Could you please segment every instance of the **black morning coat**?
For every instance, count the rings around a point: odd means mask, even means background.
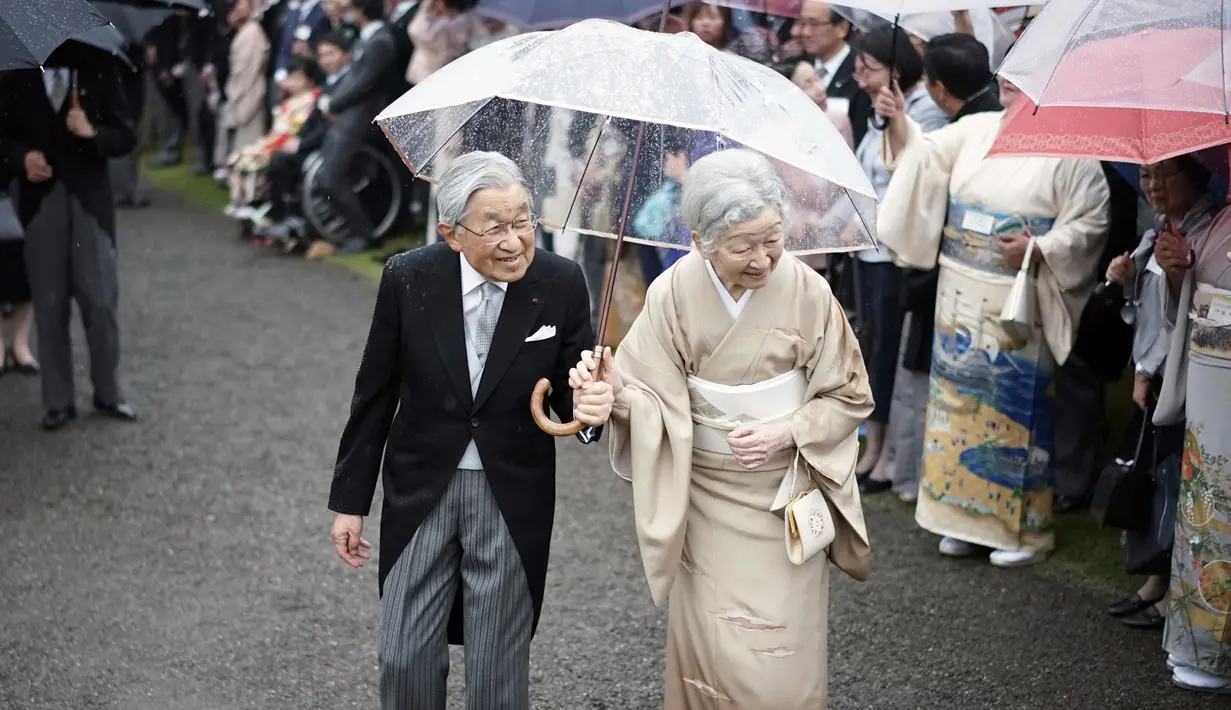
[[[18,210],[23,225],[28,225],[37,213],[43,200],[57,183],[62,182],[114,242],[116,233],[114,199],[110,181],[108,159],[127,156],[136,146],[136,133],[115,62],[103,61],[96,68],[75,70],[77,92],[80,105],[98,134],[91,139],[80,138],[68,132],[66,119],[72,100],[68,97],[57,112],[47,96],[43,75],[39,69],[18,70],[6,77],[5,92],[0,109],[0,145],[6,153],[10,167],[21,175]],[[25,180],[25,155],[31,151],[41,151],[52,169],[53,178],[38,184]]]
[[[476,397],[472,398],[461,301],[460,256],[442,242],[392,257],[382,275],[367,343],[358,372],[350,417],[343,432],[328,507],[340,514],[368,515],[384,456],[384,499],[380,534],[379,581],[382,594],[384,580],[422,522],[437,505],[472,437],[475,441],[492,490],[522,561],[534,607],[534,629],[542,608],[554,512],[556,451],[555,439],[538,428],[530,415],[530,395],[540,377],[552,380],[551,407],[564,422],[572,419],[572,396],[567,372],[594,343],[588,293],[583,274],[576,263],[539,248],[523,279],[509,284]],[[448,625],[450,644],[462,644],[462,598],[460,584]],[[554,326],[556,337],[528,343],[523,342],[543,326]]]

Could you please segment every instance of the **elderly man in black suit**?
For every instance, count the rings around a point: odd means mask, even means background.
[[[42,362],[42,396],[46,411],[42,426],[49,431],[61,428],[76,416],[72,347],[69,328],[74,300],[81,314],[89,348],[95,411],[119,420],[136,420],[136,412],[123,400],[118,380],[119,338],[117,315],[118,290],[115,239],[115,212],[107,159],[121,157],[133,150],[137,138],[115,63],[101,62],[94,68],[29,70],[14,75],[0,134],[10,162],[24,172],[19,191],[19,213],[26,230],[26,257],[38,327],[39,356]]]
[[[323,109],[335,118],[321,152],[320,187],[346,222],[350,235],[338,253],[353,253],[375,246],[374,228],[366,211],[353,190],[351,167],[361,145],[373,135],[373,119],[392,100],[388,95],[396,73],[397,47],[391,31],[383,19],[383,0],[353,0],[354,20],[361,33],[351,49],[351,62],[347,72],[329,97],[322,99]]]
[[[382,591],[379,654],[381,703],[386,710],[444,710],[449,659],[447,645],[466,643],[467,708],[529,710],[529,646],[542,606],[555,501],[555,441],[536,427],[529,410],[530,394],[540,377],[552,381],[551,408],[562,418],[600,425],[612,407],[610,387],[574,395],[567,373],[593,341],[585,280],[577,264],[535,247],[535,219],[525,181],[516,165],[500,154],[476,152],[461,156],[443,173],[437,198],[442,242],[390,258],[381,281],[369,336],[357,378],[350,419],[343,434],[328,507],[338,514],[331,533],[338,554],[355,568],[368,557],[361,534],[384,459],[384,487],[379,574]]]

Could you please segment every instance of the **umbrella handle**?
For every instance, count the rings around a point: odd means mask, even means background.
[[[550,379],[542,378],[537,383],[531,395],[531,414],[537,426],[546,433],[558,438],[577,434],[586,426],[582,423],[576,420],[566,423],[553,422],[546,413],[544,405],[546,395],[551,386]]]

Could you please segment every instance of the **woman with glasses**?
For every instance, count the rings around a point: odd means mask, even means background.
[[[904,313],[901,301],[903,272],[892,260],[888,249],[883,247],[854,253],[857,323],[876,406],[865,428],[867,447],[856,468],[862,493],[868,494],[885,492],[893,487],[885,469],[890,457],[887,433],[899,357]],[[933,101],[923,80],[923,62],[905,34],[886,28],[879,28],[857,38],[854,45],[856,83],[872,99],[883,90],[900,91],[904,98],[903,120],[909,117],[924,133],[947,125],[949,118]],[[883,199],[892,175],[885,167],[886,143],[883,120],[873,117],[856,150],[856,155],[872,183],[878,198]]]
[[[1165,320],[1166,277],[1153,252],[1159,235],[1172,230],[1195,242],[1207,231],[1218,209],[1205,190],[1211,175],[1194,157],[1185,155],[1140,167],[1140,188],[1157,214],[1153,228],[1146,231],[1137,249],[1113,259],[1105,278],[1122,286],[1130,308],[1126,313],[1134,329],[1132,353],[1134,368],[1133,400],[1138,409],[1126,430],[1120,456],[1125,459],[1143,455],[1150,460],[1156,483],[1174,503],[1179,491],[1178,458],[1183,448],[1184,422],[1158,427],[1149,426],[1161,386],[1171,331]],[[1109,606],[1108,613],[1132,628],[1163,629],[1166,614],[1171,562],[1171,548],[1159,549],[1156,541],[1171,539],[1174,530],[1159,530],[1159,522],[1151,514],[1140,531],[1130,531],[1126,536],[1126,570],[1132,573],[1149,575],[1139,590]]]

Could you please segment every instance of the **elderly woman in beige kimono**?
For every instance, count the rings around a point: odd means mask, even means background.
[[[857,428],[874,406],[857,340],[824,279],[783,250],[786,188],[769,161],[755,152],[739,149],[714,152],[693,164],[685,179],[681,208],[696,248],[651,284],[644,309],[621,344],[612,367],[606,360],[598,372],[616,395],[608,433],[614,470],[632,484],[637,535],[653,602],[669,607],[665,708],[672,710],[739,708],[743,710],[801,710],[827,707],[827,602],[830,560],[854,579],[867,579],[869,547],[853,469],[858,453]],[[798,453],[801,474],[822,492],[832,512],[836,537],[826,552],[793,566],[784,547],[784,521],[769,510]],[[572,373],[573,387],[591,387],[589,353]],[[782,414],[766,419],[767,406]]]
[[[884,91],[877,99],[877,113],[889,119],[887,168],[894,172],[878,217],[878,233],[899,265],[925,270],[940,266],[922,474],[915,518],[922,527],[941,536],[939,551],[947,556],[968,556],[990,547],[993,565],[1011,567],[1042,562],[1053,549],[1053,376],[1056,365],[1065,363],[1075,342],[1079,319],[1095,285],[1095,270],[1107,236],[1109,189],[1098,161],[1033,157],[985,157],[999,130],[1003,112],[973,114],[926,134],[903,112],[901,94]],[[1028,256],[1039,316],[1031,337],[1021,342],[1004,330],[1000,319],[1013,283]],[[1002,102],[1017,95],[1013,86],[1001,80]]]

